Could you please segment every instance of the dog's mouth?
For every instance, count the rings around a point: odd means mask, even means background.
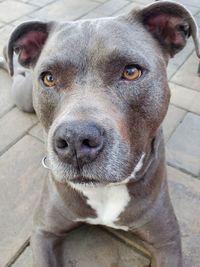
[[[79,177],[76,177],[72,179],[70,179],[70,183],[79,184],[84,184],[88,185],[90,184],[95,185],[100,183],[101,182],[95,179],[81,176],[77,176]]]

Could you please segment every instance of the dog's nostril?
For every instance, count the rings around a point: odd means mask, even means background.
[[[63,139],[62,140],[61,138],[57,140],[56,143],[57,148],[62,149],[64,149],[68,147],[68,143]]]
[[[85,139],[82,141],[82,145],[85,146],[89,148],[93,148],[97,146],[98,145],[96,141],[95,140]]]

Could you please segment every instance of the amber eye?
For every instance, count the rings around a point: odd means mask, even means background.
[[[56,83],[56,80],[54,76],[51,72],[45,72],[47,73],[43,73],[42,78],[42,80],[45,86],[48,87],[54,87]]]
[[[142,70],[138,67],[133,65],[130,65],[126,66],[123,72],[122,77],[123,79],[131,81],[135,80],[141,77],[142,73]]]

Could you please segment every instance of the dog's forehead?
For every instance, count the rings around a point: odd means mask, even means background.
[[[155,42],[140,23],[134,20],[130,23],[125,17],[111,17],[109,18],[105,18],[86,20],[81,20],[73,22],[68,22],[61,25],[54,31],[47,47],[48,50],[55,51],[55,57],[59,57],[60,53],[60,58],[71,59],[71,61],[80,62],[82,58],[85,58],[92,54],[99,57],[104,54],[111,53],[116,49],[122,54],[129,54],[129,51],[139,54],[143,57],[148,55],[148,59],[152,55],[151,50],[153,46],[155,49]],[[146,42],[147,34],[150,38],[149,42]]]

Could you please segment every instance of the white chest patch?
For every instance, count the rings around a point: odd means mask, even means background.
[[[89,218],[83,219],[79,218],[75,221],[84,221],[90,224],[98,224],[108,226],[117,229],[121,229],[127,231],[129,227],[115,224],[119,218],[120,214],[124,211],[128,204],[131,198],[128,191],[126,184],[132,179],[134,179],[138,171],[142,168],[143,164],[143,160],[145,156],[145,153],[142,153],[141,157],[130,176],[128,178],[121,182],[113,184],[111,183],[105,186],[88,187],[80,184],[74,184],[70,183],[72,187],[76,190],[80,191],[87,199],[87,204],[91,206],[96,212],[97,216],[96,218]]]
[[[84,221],[91,224],[96,224],[105,225],[114,228],[119,229],[128,230],[128,227],[115,224],[118,219],[119,215],[124,211],[130,200],[130,197],[126,185],[110,186],[89,187],[85,187],[80,185],[75,185],[74,188],[82,192],[85,197],[87,197],[87,204],[89,205],[96,211],[97,217],[95,218],[77,219],[77,221]]]

